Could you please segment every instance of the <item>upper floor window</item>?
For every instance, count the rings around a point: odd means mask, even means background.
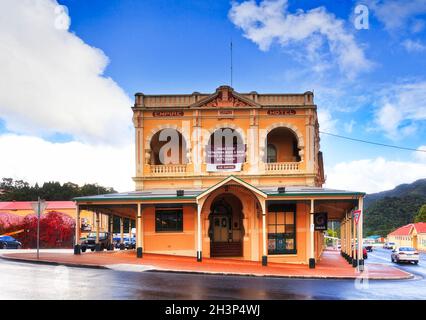
[[[267,163],[276,163],[277,161],[277,152],[276,147],[272,144],[268,144],[267,147]]]
[[[266,162],[298,162],[302,160],[299,154],[298,139],[296,135],[293,131],[288,128],[284,127],[279,127],[270,131],[267,136],[266,143],[267,145]],[[274,150],[269,146],[273,146]]]
[[[227,128],[222,128],[218,129],[210,136],[206,150],[207,160],[206,158],[207,163],[216,164],[229,164],[244,163],[246,155],[246,146],[241,136],[235,129]]]
[[[150,164],[153,165],[184,164],[187,163],[186,152],[186,143],[185,139],[180,132],[175,129],[170,128],[166,128],[159,131],[152,136],[150,143],[150,148],[151,152],[150,159]]]

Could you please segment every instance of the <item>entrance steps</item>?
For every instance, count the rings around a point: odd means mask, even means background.
[[[210,256],[213,257],[238,257],[242,256],[243,253],[242,242],[212,242],[210,248]]]

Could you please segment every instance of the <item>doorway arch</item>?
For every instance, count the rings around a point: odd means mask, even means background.
[[[209,222],[209,228],[208,233],[210,240],[210,257],[241,257],[243,254],[243,239],[244,235],[243,216],[243,207],[240,199],[232,193],[223,193],[216,196],[210,207]]]

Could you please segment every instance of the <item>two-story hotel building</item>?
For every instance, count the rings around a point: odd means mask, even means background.
[[[299,94],[262,94],[255,92],[239,93],[229,86],[221,86],[214,92],[171,95],[147,95],[137,92],[132,110],[135,133],[135,191],[130,192],[77,198],[77,218],[79,210],[87,210],[134,219],[136,223],[137,256],[142,257],[144,252],[177,255],[192,256],[202,263],[203,257],[225,257],[262,262],[265,266],[268,261],[303,264],[313,267],[320,258],[323,248],[323,235],[327,220],[341,221],[342,253],[349,258],[356,256],[357,248],[353,248],[350,241],[357,235],[362,239],[362,217],[359,229],[353,221],[351,211],[362,206],[363,193],[322,188],[325,180],[320,141],[317,109],[312,91]]]

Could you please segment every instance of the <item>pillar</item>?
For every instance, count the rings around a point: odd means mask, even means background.
[[[99,239],[100,227],[100,214],[97,210],[96,213],[96,251],[100,251],[101,248],[100,247]]]
[[[77,255],[81,253],[80,248],[81,250],[80,243],[81,232],[80,219],[80,209],[78,204],[76,204],[76,209],[75,228],[75,237],[74,254],[78,254]]]
[[[362,211],[359,213],[358,227],[358,270],[363,273],[364,269],[363,248],[363,197],[360,197],[358,203],[358,210]]]
[[[113,214],[109,214],[108,217],[108,223],[109,241],[109,247],[106,249],[110,250],[114,250],[113,241]]]
[[[142,258],[143,256],[143,233],[142,214],[141,205],[139,202],[137,205],[137,209],[136,228],[136,252],[137,258]]]
[[[202,261],[202,232],[201,218],[201,212],[202,206],[201,204],[197,202],[197,261],[200,262]]]
[[[314,244],[315,246],[314,237],[314,201],[315,200],[311,199],[310,210],[310,231],[309,229],[310,235],[310,241],[309,268],[315,268],[315,251]]]
[[[355,244],[356,243],[357,235],[356,225],[354,220],[353,213],[351,213],[351,217],[352,227],[353,237],[352,235],[354,246],[353,245],[352,256],[352,265],[353,267],[357,267],[358,261],[359,256],[357,256],[357,248]]]
[[[351,217],[352,213],[350,211],[348,214],[348,242],[349,242],[348,246],[349,250],[348,263],[351,264],[352,264],[354,246],[353,248],[353,242],[352,225],[352,221]]]
[[[263,201],[260,201],[262,210],[262,264],[263,266],[267,266],[267,235],[266,216],[266,205],[265,200],[261,200]]]
[[[124,250],[124,218],[122,217],[120,217],[120,250]]]

